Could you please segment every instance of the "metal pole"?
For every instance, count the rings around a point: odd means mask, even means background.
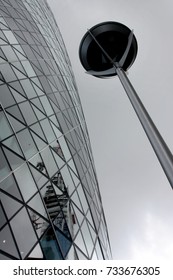
[[[160,163],[170,183],[172,188],[173,188],[173,156],[171,152],[163,139],[148,113],[145,108],[141,101],[123,69],[119,67],[116,66],[116,72],[124,88],[133,107],[142,125],[151,144]]]

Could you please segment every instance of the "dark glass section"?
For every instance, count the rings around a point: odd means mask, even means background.
[[[56,238],[52,228],[50,227],[40,241],[40,245],[41,245],[43,251],[46,258],[46,259],[51,260],[62,260],[63,258],[61,254],[61,252],[59,246],[58,246]]]

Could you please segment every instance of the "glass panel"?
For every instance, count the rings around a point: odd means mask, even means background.
[[[49,143],[55,140],[56,138],[56,137],[52,129],[48,120],[46,118],[44,121],[43,119],[40,123],[44,132],[45,132],[46,137]]]
[[[90,204],[90,207],[93,218],[95,224],[97,229],[99,228],[100,221],[97,215],[97,213],[94,205],[93,202]]]
[[[35,192],[36,194],[37,189],[35,183],[29,170],[27,164],[25,164],[17,170],[14,174],[15,176],[21,191],[26,202]]]
[[[82,178],[84,175],[84,173],[82,168],[81,165],[78,155],[76,155],[78,154],[74,155],[74,161],[76,165],[78,172]]]
[[[19,258],[19,257],[13,238],[9,227],[8,225],[0,231],[0,249],[5,252],[9,253],[11,255],[17,257],[15,258]]]
[[[28,209],[31,219],[33,226],[35,229],[39,238],[41,237],[48,227],[49,225],[49,223],[40,216],[33,211],[29,209]]]
[[[38,96],[40,96],[44,95],[44,93],[38,86],[33,83],[32,84],[34,88],[37,93]]]
[[[82,204],[83,210],[84,208],[84,213],[86,213],[88,209],[88,207],[89,207],[87,202],[86,199],[84,192],[82,188],[81,183],[77,189],[80,200]]]
[[[54,225],[57,225],[55,226],[59,228],[57,229],[61,229],[59,230],[64,233],[64,235],[70,239],[71,239],[71,237],[68,227],[66,220],[67,218],[69,226],[70,226],[70,224],[71,220],[69,220],[70,216],[69,218],[70,213],[66,213],[68,212],[67,206],[66,209],[64,206],[63,211],[60,211],[60,212],[57,216],[54,221]],[[58,200],[61,205],[61,202],[58,198]]]
[[[83,238],[80,231],[79,232],[77,236],[74,241],[76,245],[80,248],[82,252],[84,252],[85,255],[88,255],[86,249]]]
[[[51,107],[47,97],[45,96],[41,96],[40,99],[47,114],[47,116],[52,115],[54,113]]]
[[[68,194],[67,193],[67,190],[65,185],[64,182],[64,181],[60,172],[58,172],[55,174],[56,175],[52,177],[52,180],[55,191],[58,195],[64,193]]]
[[[31,253],[28,257],[27,259],[30,260],[35,260],[44,259],[43,252],[42,254],[41,248],[39,244],[37,244],[33,251]]]
[[[68,253],[66,257],[66,260],[77,260],[78,258],[75,251],[74,246],[71,246],[71,248]]]
[[[45,114],[45,112],[41,103],[39,99],[40,98],[34,98],[34,100],[33,98],[31,102],[35,105],[33,106],[35,106],[41,111]],[[45,116],[44,115],[44,117],[45,117]]]
[[[62,102],[62,97],[60,93],[58,92],[56,92],[54,93],[57,100],[58,104],[61,109],[62,110],[66,109],[63,101]]]
[[[56,235],[60,245],[60,247],[64,257],[65,257],[69,250],[72,244],[72,242],[65,237],[60,231],[56,229]]]
[[[60,130],[51,122],[51,125],[53,129],[55,134],[56,134],[56,138],[58,138],[62,136],[62,134]]]
[[[19,121],[12,117],[13,116],[8,115],[8,118],[13,128],[16,133],[20,130],[24,128],[25,128],[25,126],[19,122]]]
[[[41,120],[45,118],[45,115],[38,109],[34,106],[32,104],[32,107],[39,121],[40,120]],[[32,100],[33,102],[33,99]]]
[[[8,175],[11,171],[8,165],[3,153],[1,149],[0,150],[0,180],[1,180]]]
[[[81,211],[83,214],[83,211],[81,203],[78,196],[77,192],[75,191],[72,196],[71,199],[77,206]]]
[[[60,145],[65,157],[66,161],[67,161],[71,158],[71,154],[69,150],[65,140],[63,136],[58,139]]]
[[[40,244],[44,253],[46,259],[49,260],[61,260],[63,259],[61,254],[60,250],[56,241],[55,235],[51,227],[50,227],[40,241]]]
[[[61,173],[66,187],[68,191],[69,196],[71,195],[75,188],[74,184],[71,177],[70,173],[67,167],[68,166],[65,166],[61,169]]]
[[[26,211],[24,207],[12,220],[10,223],[12,227],[13,232],[15,236],[22,258],[23,260],[27,254],[33,246],[36,243],[37,239],[30,220]]]
[[[0,254],[0,260],[12,260],[6,256],[2,254]]]
[[[90,209],[87,214],[87,218],[90,223],[91,224],[93,228],[95,228],[93,222],[93,220],[91,216]]]
[[[77,253],[79,261],[80,260],[87,260],[87,258],[84,254],[83,255],[81,251],[76,248]]]
[[[63,150],[62,150],[58,140],[54,141],[51,145],[51,146],[56,153],[57,155],[58,153],[59,157],[64,158],[62,159],[66,159],[64,157]]]
[[[22,102],[26,100],[24,97],[11,87],[10,86],[10,91],[11,91],[14,97],[17,102],[18,103]]]
[[[20,79],[26,78],[26,74],[25,71],[22,66],[20,62],[13,62],[12,68],[19,80]]]
[[[12,134],[13,134],[13,132],[9,124],[5,115],[3,111],[1,111],[0,114],[0,140],[2,140],[8,137]]]
[[[22,155],[22,153],[17,141],[16,137],[14,136],[11,137],[7,139],[8,140],[3,141],[3,145],[7,146],[8,147],[13,151],[20,155]]]
[[[21,200],[21,196],[18,189],[14,179],[13,175],[8,176],[5,180],[3,180],[0,184],[0,189],[1,189],[15,197],[19,199],[20,200]]]
[[[23,47],[23,48],[27,46],[28,45],[22,46],[22,47],[19,45],[15,45],[14,48],[18,50],[17,51],[24,55],[25,56],[25,53],[22,48]],[[23,58],[24,60],[24,57]],[[25,58],[25,59],[26,59],[27,58]]]
[[[28,205],[32,208],[37,212],[41,214],[41,215],[47,219],[48,219],[46,211],[40,196],[41,195],[37,194],[31,199],[33,200],[29,201]]]
[[[17,134],[18,139],[21,145],[21,146],[26,158],[28,159],[33,156],[33,155],[37,153],[37,150],[32,138],[28,130],[29,129],[26,129],[22,131]]]
[[[45,174],[47,174],[45,166],[43,161],[41,157],[40,158],[40,154],[37,154],[33,156],[29,161],[41,172]],[[41,173],[40,175],[42,175]]]
[[[1,46],[2,49],[4,53],[7,58],[8,61],[12,62],[13,61],[17,61],[18,59],[15,53],[16,52],[14,52],[12,47],[8,45],[9,46]]]
[[[8,85],[3,84],[5,85],[1,85],[0,88],[1,96],[0,101],[4,108],[5,108],[14,104],[15,104],[15,101],[8,87],[6,86]]]
[[[4,214],[4,212],[1,205],[0,206],[0,228],[7,222],[6,218]],[[0,194],[1,196],[1,192]]]
[[[31,166],[30,167],[31,171],[36,182],[38,188],[40,189],[48,180],[49,179],[44,176],[34,168]]]
[[[75,186],[78,186],[79,182],[80,182],[78,178],[73,172],[69,167],[69,169],[70,173],[75,184]],[[72,161],[71,159],[70,161]]]
[[[47,171],[50,177],[52,177],[58,170],[58,168],[53,157],[49,147],[45,148],[41,153],[41,155],[45,164]]]
[[[23,164],[23,159],[22,159],[9,150],[3,147],[3,149],[7,158],[8,158],[8,161],[10,165],[12,170],[16,170],[15,169]]]
[[[35,123],[37,124],[32,125],[30,128],[38,135],[45,141],[46,140],[42,130],[39,124],[40,123]]]
[[[37,119],[31,106],[29,102],[27,101],[28,102],[24,102],[20,104],[19,105],[19,106],[22,112],[24,117],[27,124],[29,125],[35,122],[37,122]]]
[[[37,77],[35,77],[31,79],[41,90],[43,90],[42,86],[40,82]],[[42,93],[43,95],[43,92]]]
[[[19,81],[17,81],[9,83],[10,89],[12,88],[18,92],[25,97],[26,95]]]
[[[86,244],[89,255],[89,259],[91,256],[91,254],[94,247],[93,243],[89,230],[87,226],[86,221],[84,221],[81,228],[82,233],[84,237],[85,243]]]
[[[44,142],[41,138],[36,135],[35,133],[31,132],[31,134],[36,144],[36,146],[37,146],[39,151],[40,151],[48,145],[48,144]]]
[[[18,79],[22,79],[26,77],[26,75],[22,74],[19,70],[12,66],[12,68],[16,75]]]
[[[95,251],[94,251],[92,256],[92,260],[98,260],[97,256]]]
[[[84,218],[84,216],[82,214],[74,204],[73,203],[74,215],[75,215],[74,220],[74,224],[73,228],[75,233],[75,235],[78,230],[78,222],[80,226]]]
[[[53,151],[58,148],[55,146],[54,145],[53,150],[52,152],[57,164],[59,168],[60,169],[65,163],[61,158],[61,157],[57,155],[58,154]]]
[[[6,195],[0,192],[0,200],[1,200],[5,211],[8,218],[8,219],[12,218],[10,217],[15,214],[22,206],[20,203]]]
[[[39,79],[41,83],[44,90],[47,94],[52,92],[52,91],[46,77],[45,76],[41,76],[40,78],[39,76]]]
[[[79,174],[78,173],[74,164],[74,162],[72,158],[69,162],[68,160],[68,164],[74,172],[75,174]]]
[[[21,61],[22,64],[29,78],[30,77],[36,76],[36,75],[29,61],[27,60],[23,61]]]
[[[14,32],[12,32],[9,30],[5,30],[3,31],[8,40],[10,44],[18,44],[18,42],[15,37],[13,33]]]
[[[95,246],[98,257],[99,260],[103,260],[103,257],[100,247],[98,240],[97,239],[96,248]]]
[[[55,115],[54,115],[50,117],[50,119],[55,125],[59,127],[59,124],[57,118],[56,119]]]
[[[22,115],[21,116],[21,112],[20,112],[18,107],[16,104],[15,106],[11,107],[6,110],[8,112],[17,119],[24,123],[25,123],[25,122]]]
[[[33,87],[32,86],[31,81],[30,83],[29,79],[24,79],[26,80],[22,80],[20,81],[22,85],[25,92],[29,99],[35,97],[36,97],[36,93]]]

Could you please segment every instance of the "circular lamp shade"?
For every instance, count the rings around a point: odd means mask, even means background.
[[[115,62],[119,62],[121,59],[127,47],[129,39],[129,35],[131,34],[131,30],[123,24],[115,22],[104,22],[99,24],[98,24],[91,28],[84,36],[81,41],[79,49],[79,55],[81,63],[88,73],[91,72],[94,76],[99,77],[108,77],[116,75],[115,68],[113,71],[113,64],[107,56],[106,56],[97,43],[98,42],[101,46],[111,58]],[[136,57],[137,53],[137,43],[136,39],[134,35],[133,35],[129,51],[124,62],[121,66],[125,71],[132,65]],[[96,43],[95,38],[97,41]]]

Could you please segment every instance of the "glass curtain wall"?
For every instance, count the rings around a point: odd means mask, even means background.
[[[69,58],[61,35],[52,13],[46,1],[42,0],[2,0],[0,4],[0,139],[1,143],[0,150],[0,259],[110,259],[111,255],[108,235],[89,139],[86,125]]]

